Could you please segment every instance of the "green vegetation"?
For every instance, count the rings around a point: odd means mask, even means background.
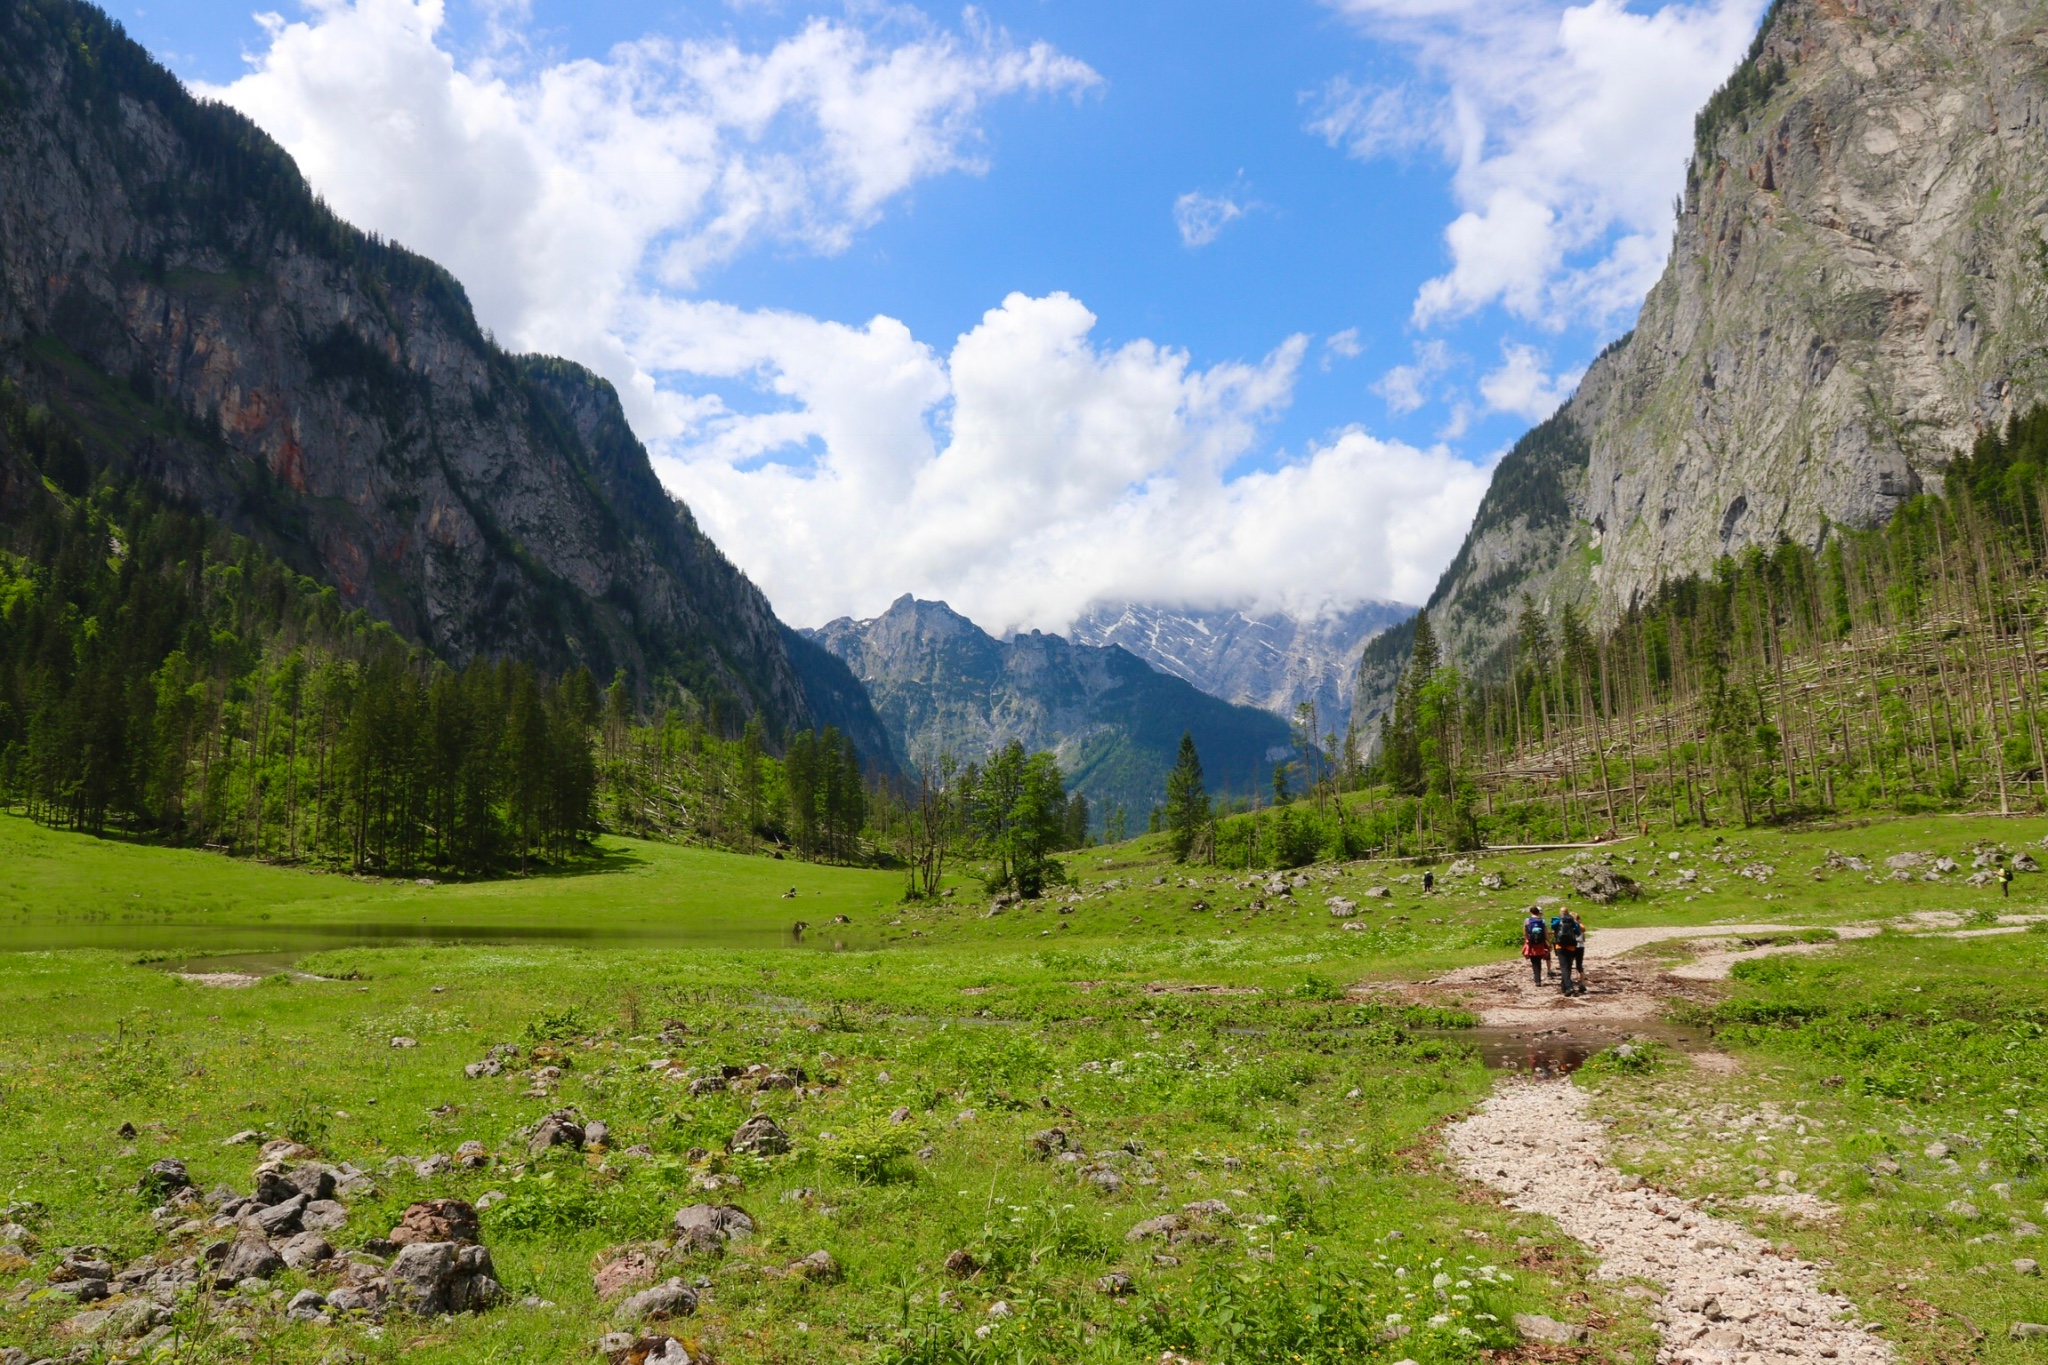
[[[1681,1066],[1635,1075],[1607,1070],[1600,1099],[1636,1169],[1677,1193],[1713,1199],[1723,1211],[1836,1266],[1842,1287],[1899,1342],[1904,1360],[2038,1360],[2035,1344],[2008,1340],[2007,1323],[2041,1320],[2041,1284],[2014,1262],[2041,1256],[2040,1224],[2048,1223],[2048,1134],[2042,1123],[2044,1084],[2048,1084],[2048,934],[2028,933],[1982,938],[1911,937],[1892,932],[1816,955],[1778,957],[1738,964],[1729,997],[1694,1014],[1743,1065],[1736,1076],[1717,1079]],[[1820,1201],[1819,1217],[1799,1217],[1800,1196]]]
[[[1722,560],[1711,576],[1677,581],[1601,630],[1568,603],[1550,616],[1525,595],[1505,658],[1470,677],[1439,659],[1425,614],[1409,626],[1405,667],[1372,765],[1345,775],[1344,785],[1375,791],[1374,809],[1400,804],[1408,825],[1386,821],[1361,845],[1420,852],[1605,837],[1622,830],[1724,827],[1897,812],[2048,808],[2048,689],[2037,666],[2048,603],[2040,588],[2048,542],[2048,413],[2042,409],[1987,437],[1950,467],[1943,495],[1915,497],[1882,530],[1832,530],[1822,550],[1789,544]]]
[[[1564,889],[1573,854],[1491,855],[1441,874],[1433,896],[1402,863],[1319,864],[1287,891],[1176,863],[1166,834],[1069,858],[1063,893],[989,915],[960,879],[995,880],[996,861],[963,857],[937,897],[902,903],[897,874],[610,838],[585,872],[449,885],[330,875],[83,836],[0,816],[0,933],[0,964],[0,1195],[37,1239],[9,1280],[39,1287],[62,1246],[102,1245],[121,1262],[168,1245],[133,1187],[150,1160],[181,1156],[201,1188],[249,1185],[255,1149],[220,1142],[242,1128],[293,1137],[371,1173],[379,1192],[353,1196],[342,1248],[387,1231],[411,1200],[498,1193],[482,1223],[509,1301],[487,1313],[425,1322],[286,1323],[283,1300],[332,1278],[286,1271],[265,1295],[180,1301],[181,1361],[246,1360],[248,1329],[275,1361],[579,1359],[612,1321],[590,1278],[606,1250],[660,1236],[685,1203],[735,1201],[760,1225],[755,1239],[663,1270],[710,1282],[698,1312],[667,1327],[718,1361],[1155,1361],[1167,1350],[1205,1361],[1467,1361],[1512,1345],[1512,1313],[1601,1314],[1600,1357],[1647,1349],[1643,1311],[1534,1217],[1506,1214],[1424,1160],[1432,1124],[1477,1100],[1488,1080],[1454,1030],[1470,1017],[1349,986],[1500,959],[1529,898]],[[2032,985],[2048,934],[1945,941],[1890,932],[1880,939],[1742,967],[1732,995],[1698,1016],[1752,1071],[1723,1081],[1654,1046],[1594,1068],[1606,1104],[1703,1087],[1687,1113],[1733,1104],[1765,1067],[1786,1065],[1825,1102],[1920,1116],[1927,1132],[1982,1134],[1965,1171],[1898,1195],[1874,1184],[1873,1228],[1913,1227],[1958,1262],[1980,1252],[1914,1213],[2007,1182],[2016,1208],[2044,1197],[2029,1116],[2047,1069]],[[1929,818],[1809,834],[1766,829],[1633,841],[1614,854],[1645,895],[1594,911],[1595,926],[1774,921],[1794,944],[1848,921],[1976,923],[2048,902],[2048,877],[2023,873],[2012,890],[1889,878],[1881,859],[1904,849],[1956,856],[2041,835],[2043,823]],[[292,962],[221,959],[262,979],[228,990],[165,971],[188,928],[242,952],[316,944],[312,930],[353,930],[353,940]],[[54,1347],[73,1307],[39,1292],[0,1300],[0,1343]],[[529,1153],[523,1131],[562,1106],[610,1125],[606,1151]],[[687,1079],[753,1063],[806,1076],[802,1088],[692,1092]],[[729,1154],[724,1143],[758,1105],[792,1136],[786,1155]],[[1861,1295],[1915,1272],[1873,1232],[1866,1256],[1842,1277]],[[409,1163],[474,1141],[493,1164],[422,1175]],[[1330,918],[1321,901],[1390,885],[1362,920]],[[462,1069],[502,1043],[521,1048],[502,1075],[466,1079]],[[1172,1212],[1197,1236],[1126,1238],[1137,1225]],[[844,1270],[837,1282],[786,1273],[821,1249]],[[469,936],[471,944],[362,946],[386,935]],[[761,948],[801,916],[812,948]],[[1748,1162],[1726,1190],[1747,1194]]]

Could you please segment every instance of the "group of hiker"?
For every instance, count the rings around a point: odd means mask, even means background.
[[[1531,906],[1522,928],[1522,955],[1530,964],[1534,985],[1544,985],[1547,967],[1556,978],[1564,995],[1584,994],[1584,948],[1587,932],[1583,922],[1569,905],[1546,922],[1539,907]]]

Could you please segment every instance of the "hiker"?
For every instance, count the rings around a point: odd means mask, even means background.
[[[2009,898],[2011,884],[2014,878],[2014,873],[2011,864],[2002,860],[1999,872],[1999,877],[2002,898]]]
[[[1569,906],[1560,915],[1555,939],[1558,952],[1558,970],[1562,993],[1566,995],[1583,994],[1585,928]],[[1579,982],[1575,989],[1573,976],[1576,967],[1579,977]]]
[[[1432,870],[1424,870],[1422,877],[1422,890],[1425,895],[1432,894],[1434,886],[1434,875]]]
[[[1523,955],[1530,963],[1533,983],[1540,986],[1545,982],[1545,967],[1549,957],[1549,936],[1540,911],[1537,907],[1531,906],[1523,926]]]

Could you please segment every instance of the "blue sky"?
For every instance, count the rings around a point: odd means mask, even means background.
[[[1755,27],[1758,0],[1563,5],[1544,0],[997,1],[973,9],[761,0],[699,4],[337,0],[262,17],[230,0],[110,8],[185,79],[233,101],[280,138],[343,213],[451,263],[506,344],[572,355],[614,379],[666,479],[794,623],[876,612],[901,590],[947,598],[988,625],[1058,628],[1093,600],[1283,607],[1306,613],[1371,597],[1419,600],[1453,551],[1498,451],[1554,404],[1597,348],[1627,326],[1667,243],[1694,107],[1723,78]]]

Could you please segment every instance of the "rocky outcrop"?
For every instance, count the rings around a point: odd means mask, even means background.
[[[1174,610],[1131,604],[1094,607],[1075,621],[1070,632],[1075,643],[1098,646],[1118,645],[1156,668],[1234,704],[1257,707],[1291,721],[1300,702],[1315,703],[1321,733],[1346,733],[1354,677],[1365,642],[1413,614],[1413,608],[1390,602],[1370,602],[1315,618],[1298,618],[1280,611],[1253,615],[1239,610]]]
[[[978,762],[1015,738],[1029,750],[1053,750],[1070,780],[1098,809],[1120,804],[1138,821],[1159,801],[1183,731],[1193,733],[1211,792],[1252,793],[1264,788],[1275,756],[1289,755],[1289,727],[1270,713],[1224,702],[1153,668],[1122,648],[1075,645],[1060,636],[1033,632],[1000,642],[942,603],[919,601],[906,595],[873,621],[836,620],[810,636],[844,661],[867,688],[885,725],[911,760],[922,765],[949,754],[961,763]]]
[[[1574,601],[1606,621],[1676,577],[1708,571],[1719,556],[1789,540],[1818,547],[1832,526],[1875,526],[1915,493],[1940,489],[1944,467],[1982,435],[2048,396],[2048,19],[2031,0],[1780,0],[1744,66],[1704,112],[1670,260],[1631,333],[1599,357],[1566,407],[1504,457],[1468,538],[1428,605],[1449,658],[1482,671],[1498,660],[1523,591],[1551,611]],[[1390,674],[1406,647],[1392,632],[1366,649],[1356,707],[1362,723],[1384,710]]]
[[[339,222],[312,194],[290,159],[256,127],[224,106],[199,103],[102,14],[73,0],[0,0],[0,372],[84,434],[92,467],[151,482],[270,547],[296,569],[335,587],[341,606],[368,610],[452,662],[515,656],[553,673],[586,665],[604,682],[620,669],[641,685],[677,680],[729,719],[760,712],[774,733],[820,721],[768,603],[660,485],[609,384],[567,361],[507,355],[480,330],[459,284],[437,265]],[[858,730],[862,699],[835,694],[825,710],[851,711]],[[0,486],[0,524],[24,510]]]

